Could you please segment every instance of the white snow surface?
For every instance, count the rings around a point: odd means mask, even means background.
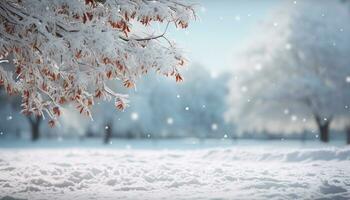
[[[116,199],[208,199],[212,200],[227,199],[350,199],[350,148],[325,148],[296,150],[288,149],[273,149],[244,148],[227,148],[223,149],[175,150],[121,150],[95,149],[91,150],[83,149],[0,149],[0,199]]]

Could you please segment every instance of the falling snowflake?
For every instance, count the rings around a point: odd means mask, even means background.
[[[105,126],[105,130],[108,130],[110,128],[107,126]]]
[[[185,107],[185,110],[188,111],[189,109],[189,107]]]
[[[292,115],[291,118],[292,121],[296,121],[297,120],[297,116],[296,115]]]
[[[211,126],[211,128],[214,132],[215,131],[218,129],[218,125],[215,123],[214,122]]]
[[[168,118],[167,120],[167,124],[172,125],[173,123],[173,118]]]
[[[7,118],[7,122],[8,121],[12,120],[13,118],[11,115],[9,116],[7,116],[6,120]]]
[[[224,139],[227,139],[228,137],[228,135],[226,133],[224,136]]]
[[[288,43],[285,45],[285,49],[288,50],[292,49],[292,45],[289,43]]]
[[[289,110],[287,109],[286,109],[282,112],[287,115],[289,114]]]
[[[238,21],[242,20],[241,19],[241,18],[238,14],[236,17],[235,15],[235,20]]]
[[[246,86],[242,86],[241,89],[242,92],[247,92],[247,90],[248,90]]]
[[[132,113],[131,114],[131,118],[134,122],[135,121],[139,119],[139,117],[138,113],[134,112]]]
[[[210,73],[210,75],[212,79],[216,79],[218,77],[218,73],[217,72],[212,70]]]
[[[349,83],[350,83],[350,76],[347,76],[346,78],[346,82]]]
[[[178,93],[176,97],[179,98],[181,97]]]
[[[256,71],[260,71],[262,69],[262,65],[259,63],[255,65],[255,69]]]

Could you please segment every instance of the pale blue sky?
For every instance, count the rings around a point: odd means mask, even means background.
[[[249,39],[249,38],[255,34],[264,34],[259,32],[253,32],[258,24],[268,17],[271,12],[279,6],[282,1],[278,0],[199,0],[200,7],[197,12],[200,19],[191,23],[189,28],[185,30],[177,30],[174,28],[169,29],[167,35],[176,41],[179,45],[185,49],[187,57],[189,58],[192,64],[199,63],[214,71],[220,71],[230,69],[234,63],[233,58],[234,54],[240,50]]]

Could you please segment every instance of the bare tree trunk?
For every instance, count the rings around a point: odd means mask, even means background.
[[[326,143],[329,142],[329,127],[332,119],[330,118],[325,119],[321,119],[321,117],[317,115],[315,115],[315,119],[318,127],[319,128],[320,138],[321,141]]]
[[[349,125],[346,129],[346,137],[347,143],[349,146],[350,142],[350,127]]]
[[[40,137],[40,126],[42,119],[40,116],[28,116],[29,123],[31,127],[31,140],[33,141],[37,141]]]
[[[327,123],[321,126],[320,127],[320,138],[322,142],[329,142],[329,123]]]
[[[110,120],[106,125],[105,129],[104,140],[104,144],[109,144],[112,136],[112,127],[113,129],[112,124],[112,123]]]

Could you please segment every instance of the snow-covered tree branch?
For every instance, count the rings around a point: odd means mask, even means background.
[[[152,69],[167,76],[174,76],[177,81],[183,80],[178,68],[184,65],[185,59],[175,44],[165,37],[165,32],[156,36],[154,26],[158,23],[171,23],[180,28],[186,28],[190,20],[196,18],[193,6],[184,1],[178,0],[86,0],[32,1],[6,0],[0,2],[0,58],[14,64],[15,69],[0,66],[0,84],[4,86],[8,94],[20,94],[23,99],[23,113],[43,116],[45,112],[51,120],[49,124],[53,125],[60,114],[60,107],[66,103],[74,103],[81,113],[91,116],[90,109],[97,97],[106,100],[115,99],[115,104],[118,109],[124,109],[127,105],[127,96],[111,90],[107,85],[108,80],[120,80],[125,87],[133,88],[137,78]],[[147,28],[149,34],[140,34],[136,27]]]

